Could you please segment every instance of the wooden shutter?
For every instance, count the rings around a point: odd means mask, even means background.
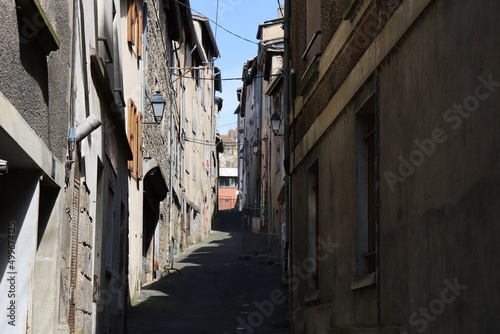
[[[128,0],[128,4],[127,25],[127,36],[128,42],[134,45],[136,44],[137,16],[137,10],[135,2],[135,0]]]
[[[133,101],[129,98],[128,109],[128,138],[133,157],[131,161],[128,161],[128,168],[130,171],[132,176],[136,178],[137,172],[136,164],[137,146],[137,109]]]
[[[137,31],[137,37],[136,52],[138,57],[142,57],[142,53],[143,43],[142,38],[143,40],[143,13],[141,10],[138,14],[138,21],[136,29]]]
[[[128,108],[128,135],[129,143],[132,153],[133,157],[131,161],[128,161],[128,168],[130,172],[132,177],[137,180],[141,179],[142,177],[143,140],[142,133],[143,121],[141,113],[137,111],[137,108],[133,100],[129,99]]]

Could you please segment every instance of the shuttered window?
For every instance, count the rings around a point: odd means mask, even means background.
[[[129,100],[128,105],[128,135],[129,143],[133,156],[133,160],[128,161],[128,168],[130,172],[132,177],[137,180],[142,179],[142,157],[143,153],[142,144],[142,114],[138,112],[135,103],[131,100]]]
[[[138,7],[135,0],[128,0],[127,25],[127,38],[128,42],[135,53],[138,57],[142,57],[142,45],[143,23],[143,12]]]

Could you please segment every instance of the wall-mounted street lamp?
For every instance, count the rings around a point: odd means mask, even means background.
[[[254,152],[255,156],[257,154],[259,149],[259,145],[257,141],[252,145],[253,154]]]
[[[164,108],[166,103],[164,98],[162,94],[158,91],[156,91],[156,94],[152,97],[151,101],[151,105],[152,105],[155,122],[145,122],[142,124],[160,124],[164,114]]]
[[[155,95],[153,97],[151,101],[152,106],[155,120],[158,123],[160,123],[163,117],[164,113],[164,108],[166,103],[162,94],[158,91],[157,91]]]
[[[281,134],[278,133],[281,125],[281,121],[282,121],[280,116],[278,113],[274,113],[271,117],[271,127],[273,132],[275,136],[282,137],[285,135]]]

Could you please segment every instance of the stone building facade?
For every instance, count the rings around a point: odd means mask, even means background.
[[[302,0],[292,2],[292,49],[291,174],[291,226],[292,264],[290,276],[291,319],[294,333],[392,333],[497,332],[496,310],[499,306],[499,290],[490,288],[500,277],[500,271],[486,264],[495,261],[500,233],[495,222],[500,213],[494,201],[499,192],[499,161],[496,157],[500,144],[494,125],[499,123],[498,63],[492,55],[499,55],[500,48],[493,31],[500,14],[499,4],[491,1],[474,2],[438,0],[336,1]]]
[[[135,218],[130,221],[129,242],[129,279],[131,298],[135,299],[144,284],[161,277],[162,271],[172,265],[173,256],[193,244],[205,239],[210,232],[215,213],[216,201],[216,175],[215,131],[219,106],[215,97],[215,90],[221,90],[220,81],[214,80],[221,73],[213,65],[214,58],[219,54],[208,22],[205,18],[191,15],[189,1],[149,1],[144,11],[141,68],[139,75],[133,78],[133,72],[126,74],[126,82],[136,82],[133,92],[140,92],[142,124],[140,128],[142,177],[130,179],[130,189],[141,189],[141,194],[131,201],[131,214]],[[163,118],[156,122],[150,102],[160,94],[165,102]]]
[[[216,207],[216,178],[215,129],[220,103],[215,102],[215,91],[221,89],[213,63],[218,51],[206,19],[198,17],[193,21],[189,8],[189,1],[142,1],[136,0],[82,1],[8,0],[0,4],[5,19],[0,31],[3,48],[0,58],[6,65],[0,69],[0,181],[1,195],[0,258],[0,292],[7,297],[15,286],[15,297],[3,298],[1,303],[5,310],[12,306],[11,318],[5,317],[0,320],[0,333],[124,333],[127,307],[140,291],[143,284],[157,278],[162,266],[168,265],[173,253],[207,236]],[[201,77],[190,73],[190,80],[178,80],[172,68],[195,67],[191,56],[195,56]],[[151,104],[157,92],[165,100],[165,114],[158,124],[154,119]],[[189,139],[209,144],[187,150]],[[185,176],[187,167],[191,175],[199,175],[194,181]],[[191,129],[193,117],[199,121],[198,129]],[[196,215],[188,208],[199,207]],[[185,226],[190,226],[190,234],[186,236]],[[193,112],[193,105],[201,105],[200,109]]]
[[[224,152],[219,155],[220,164],[221,168],[237,168],[238,164],[238,145],[237,130],[229,130],[227,135],[220,135],[220,137],[224,146]]]
[[[242,197],[242,205],[249,216],[260,218],[263,230],[279,240],[283,236],[284,220],[284,170],[283,166],[284,150],[283,133],[274,134],[271,127],[271,119],[274,115],[283,118],[281,111],[283,102],[282,85],[283,50],[284,42],[283,17],[259,23],[257,37],[260,41],[257,56],[249,60],[243,67],[243,86],[240,90],[240,106],[237,112],[239,116],[239,129],[242,135],[241,161]]]

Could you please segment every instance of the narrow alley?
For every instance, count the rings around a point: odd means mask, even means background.
[[[157,334],[164,333],[187,334],[281,333],[289,333],[287,316],[288,302],[285,288],[280,285],[282,272],[280,267],[267,261],[262,261],[255,257],[241,256],[241,212],[221,211],[210,236],[206,241],[190,248],[183,254],[176,256],[173,270],[162,278],[143,289],[138,299],[133,302],[127,313],[128,333],[141,334]],[[246,245],[252,244],[252,240],[258,237],[250,233],[245,233]]]
[[[0,334],[397,334],[500,333],[500,267],[495,266],[500,250],[500,40],[496,33],[500,19],[499,0],[1,0],[0,89]]]

